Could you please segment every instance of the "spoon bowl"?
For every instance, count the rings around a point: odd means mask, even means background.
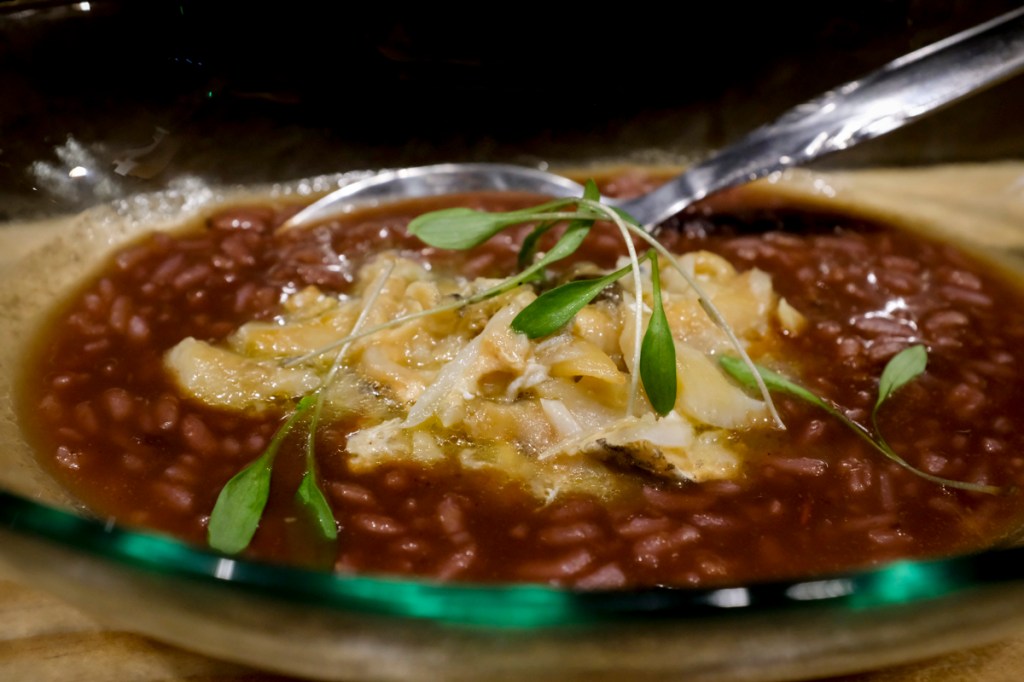
[[[605,200],[629,213],[648,229],[709,194],[797,166],[892,131],[1024,71],[1024,6],[1011,12],[900,57],[868,75],[839,86],[791,109],[773,122],[760,127],[661,186],[641,196],[622,201]],[[348,185],[320,199],[291,218],[281,229],[306,226],[342,214],[362,205],[481,190],[518,191],[558,197],[581,195],[583,187],[561,176],[534,168],[492,163],[451,163],[386,171]]]

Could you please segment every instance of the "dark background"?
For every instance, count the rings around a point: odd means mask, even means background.
[[[679,3],[672,17],[636,2],[615,15],[599,14],[583,4],[567,9],[490,4],[471,16],[431,2],[410,9],[379,2],[354,10],[352,3],[96,0],[86,3],[0,0],[0,221],[78,209],[99,201],[163,187],[185,174],[220,183],[275,181],[345,170],[456,160],[505,160],[526,163],[578,164],[598,160],[672,161],[704,154],[822,91],[863,74],[904,53],[1023,4],[1004,0],[871,0],[806,3]],[[828,163],[850,165],[1024,157],[1024,78],[1018,78],[905,130],[832,158]]]

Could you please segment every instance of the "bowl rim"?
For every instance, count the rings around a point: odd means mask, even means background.
[[[1024,574],[1015,568],[1024,562],[1024,547],[1005,547],[935,559],[898,560],[865,569],[781,580],[697,587],[656,586],[639,588],[582,590],[528,583],[493,583],[450,582],[377,574],[350,574],[276,564],[218,553],[168,536],[66,511],[0,489],[0,527],[146,573],[165,574],[210,585],[222,585],[299,604],[315,604],[335,611],[496,628],[530,629],[590,623],[656,619],[680,621],[725,614],[740,615],[763,614],[810,607],[858,611],[913,605],[957,595],[977,587],[1024,582]]]

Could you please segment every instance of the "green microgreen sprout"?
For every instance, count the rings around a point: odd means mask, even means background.
[[[639,363],[640,375],[648,398],[657,415],[664,416],[674,408],[677,394],[676,359],[675,344],[662,303],[659,268],[657,256],[651,251],[651,273],[653,304],[653,309],[643,340]]]
[[[770,390],[790,395],[821,409],[838,420],[875,449],[890,460],[924,479],[940,485],[980,493],[999,494],[1002,490],[997,486],[946,479],[918,469],[899,456],[888,444],[880,432],[877,419],[878,410],[895,392],[924,372],[927,360],[927,349],[922,345],[915,345],[905,349],[893,357],[884,368],[879,384],[878,396],[871,414],[871,430],[851,419],[836,405],[777,373],[759,365],[755,365],[756,372]],[[720,366],[741,385],[749,389],[757,387],[754,377],[748,366],[737,358],[722,355],[719,359]]]
[[[326,396],[326,390],[333,382],[341,368],[348,350],[351,345],[351,341],[339,349],[324,380],[316,393],[317,397],[308,431],[305,455],[305,470],[295,497],[298,506],[305,509],[314,522],[321,535],[326,539],[332,541],[337,538],[337,525],[330,507],[318,483],[315,450],[316,435]],[[394,263],[390,263],[378,275],[368,289],[369,293],[351,331],[357,332],[362,328],[369,314],[383,290],[394,268]]]
[[[640,265],[635,246],[627,225],[620,215],[613,213],[611,216],[625,243],[632,268],[633,286],[635,292],[633,336],[633,357],[638,367],[630,373],[631,383],[626,410],[628,415],[633,415],[640,379],[639,365],[641,361],[642,349],[643,303],[643,295]],[[584,197],[584,202],[590,201],[590,205],[595,205],[605,210],[602,204],[588,200]],[[674,364],[671,371],[675,372]]]
[[[312,407],[317,414],[320,396],[318,392],[305,396],[296,406],[259,457],[236,474],[221,490],[210,516],[208,526],[208,544],[214,549],[229,554],[236,554],[248,547],[259,525],[268,497],[274,461],[282,443],[295,426],[300,417]],[[312,425],[308,430],[304,463],[306,467],[295,495],[296,502],[312,519],[318,532],[326,539],[333,541],[337,536],[337,527],[330,507],[317,482],[314,447],[316,430]]]
[[[421,215],[411,221],[407,230],[432,246],[453,250],[464,250],[478,246],[503,230],[527,222],[572,220],[582,217],[578,210],[562,211],[567,207],[576,203],[579,199],[567,198],[544,203],[536,206],[509,212],[490,212],[461,207],[438,210]]]
[[[902,387],[925,372],[927,365],[927,349],[922,345],[915,345],[905,349],[896,355],[887,363],[879,380],[878,395],[871,416],[872,427],[876,433],[880,434],[877,419],[879,409],[890,396]]]
[[[537,339],[554,333],[569,323],[579,311],[591,302],[606,288],[624,276],[631,273],[634,269],[631,263],[622,268],[602,277],[577,280],[566,283],[545,292],[520,311],[512,321],[511,326],[514,331],[524,334],[531,339]]]
[[[316,529],[323,538],[329,541],[335,541],[338,535],[337,526],[332,510],[319,484],[315,455],[316,429],[322,405],[322,391],[318,396],[307,434],[304,462],[305,468],[301,481],[296,491],[295,498],[297,505],[306,512],[313,522]]]
[[[285,437],[293,428],[299,416],[312,407],[312,413],[307,431],[304,461],[305,469],[295,495],[296,505],[306,512],[320,536],[329,542],[337,539],[337,526],[332,510],[318,482],[315,452],[316,435],[325,400],[325,393],[342,367],[345,356],[351,344],[351,340],[339,349],[324,380],[316,391],[304,397],[276,433],[268,446],[258,458],[228,482],[219,495],[208,524],[208,541],[211,547],[227,553],[238,553],[248,546],[258,526],[269,492],[269,485],[273,461]],[[394,267],[393,263],[382,270],[368,289],[369,293],[351,331],[358,333],[380,295]]]
[[[248,546],[257,528],[268,498],[272,468],[275,457],[285,439],[303,414],[313,405],[316,399],[315,395],[309,395],[300,400],[289,417],[277,431],[261,455],[229,480],[220,493],[210,517],[208,527],[208,542],[211,547],[225,553],[232,554],[240,552]]]

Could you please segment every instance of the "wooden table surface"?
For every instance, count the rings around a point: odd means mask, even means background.
[[[109,629],[91,617],[42,592],[19,585],[0,572],[0,681],[147,682],[284,682],[297,679],[262,672],[177,649],[128,632]],[[1019,637],[977,649],[957,652],[927,661],[868,673],[830,678],[830,682],[1021,682],[1024,678],[1024,632]],[[60,229],[62,225],[56,221],[51,225],[5,226],[0,232],[0,272]]]

